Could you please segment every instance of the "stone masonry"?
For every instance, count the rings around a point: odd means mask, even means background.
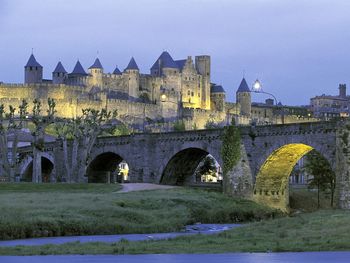
[[[337,176],[337,198],[340,208],[350,208],[350,163],[348,145],[350,141],[350,123],[344,122],[324,122],[322,123],[311,123],[249,127],[241,127],[241,159],[235,168],[229,174],[228,187],[230,195],[250,197],[264,204],[284,210],[288,208],[288,179],[291,169],[299,158],[311,149],[315,149],[319,152],[329,161]],[[130,181],[167,184],[185,184],[191,182],[193,173],[203,157],[210,153],[222,167],[221,148],[224,129],[214,129],[206,130],[152,134],[137,134],[128,136],[110,137],[102,137],[98,139],[91,153],[87,177],[82,176],[80,181],[88,181],[90,173],[112,172],[115,167],[115,163],[125,160],[130,168]],[[54,168],[50,176],[51,181],[55,181],[59,174],[64,174],[63,170],[62,155],[59,142],[47,143],[43,157],[53,162]],[[22,162],[19,173],[22,177],[31,161],[31,147],[21,149]],[[272,174],[261,174],[264,169]],[[296,154],[297,149],[301,149],[300,154]]]

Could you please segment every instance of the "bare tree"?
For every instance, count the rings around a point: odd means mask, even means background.
[[[16,174],[18,161],[18,138],[19,134],[23,127],[23,122],[28,114],[27,109],[29,104],[23,99],[19,106],[18,119],[16,119],[16,110],[13,106],[9,105],[9,111],[10,112],[6,113],[3,104],[0,105],[0,145],[1,163],[3,172],[5,177],[9,178],[10,181],[15,181]],[[9,136],[11,138],[9,141]],[[11,145],[8,144],[11,142]]]
[[[66,178],[65,178],[67,182],[79,182],[83,181],[86,174],[87,165],[90,160],[90,154],[96,139],[103,129],[103,124],[107,123],[111,118],[115,118],[117,115],[117,111],[111,112],[104,109],[100,110],[88,109],[82,109],[82,116],[75,119],[63,120],[56,124],[56,131],[60,140],[61,140],[63,149]]]
[[[42,171],[41,162],[42,154],[44,150],[44,144],[45,128],[54,122],[54,116],[56,112],[55,108],[56,104],[54,99],[48,97],[48,107],[46,116],[41,114],[41,103],[39,100],[35,99],[33,103],[32,121],[34,125],[33,140],[33,168],[32,183],[42,183]]]

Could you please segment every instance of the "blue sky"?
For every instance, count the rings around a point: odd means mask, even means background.
[[[92,64],[98,51],[100,59],[106,71],[112,71],[117,63],[120,69],[125,68],[131,56],[134,56],[142,72],[146,73],[163,50],[167,50],[175,59],[204,54],[210,55],[212,60],[212,81],[223,85],[230,101],[235,101],[235,93],[244,72],[249,85],[258,77],[262,82],[265,90],[275,95],[283,104],[294,105],[308,104],[310,97],[323,94],[338,94],[338,83],[346,83],[350,87],[350,14],[350,1],[344,0],[282,0],[148,0],[105,0],[93,1],[71,0],[0,0],[0,81],[12,83],[23,82],[23,68],[33,48],[36,58],[44,67],[44,76],[49,79],[57,62],[61,60],[67,71],[71,71],[78,57],[85,68]],[[254,94],[254,100],[261,101],[267,97]]]

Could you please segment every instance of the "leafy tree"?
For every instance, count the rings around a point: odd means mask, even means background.
[[[309,183],[308,187],[311,188],[317,189],[318,197],[318,209],[320,206],[320,191],[324,191],[329,190],[331,198],[331,206],[333,206],[335,189],[335,182],[336,178],[334,173],[329,163],[321,154],[314,150],[312,150],[306,157],[306,161],[304,165],[304,168],[307,173],[313,176],[313,178],[309,179]]]
[[[237,164],[241,156],[240,146],[241,142],[240,131],[235,125],[234,119],[232,119],[231,125],[224,127],[223,144],[221,150],[221,155],[223,162],[223,168],[222,166],[223,174],[224,192],[229,193],[230,191],[228,181],[229,181],[228,176],[229,173]]]
[[[201,177],[204,175],[212,175],[210,176],[216,177],[217,169],[215,162],[215,159],[209,155],[207,155],[201,162],[198,166],[195,172],[196,181],[201,181]]]
[[[131,131],[125,124],[118,124],[113,130],[111,134],[114,136],[117,136],[128,135],[132,132]]]
[[[173,127],[174,131],[184,131],[186,130],[184,121],[180,120],[175,122]]]
[[[27,113],[28,104],[26,100],[22,100],[21,104],[19,105],[18,116],[16,118],[16,109],[11,104],[9,107],[9,111],[7,114],[3,104],[0,105],[0,145],[1,163],[3,172],[5,177],[9,178],[10,181],[15,181],[15,176],[17,168],[18,160],[18,137],[23,127],[23,122],[26,118],[28,111]],[[10,151],[8,145],[10,136],[12,137]]]

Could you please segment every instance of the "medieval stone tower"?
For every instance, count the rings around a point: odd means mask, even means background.
[[[244,116],[250,117],[251,115],[251,93],[246,81],[244,77],[241,82],[239,87],[236,92],[236,101],[237,103],[240,107],[240,114]]]
[[[339,97],[344,98],[346,98],[347,97],[346,92],[346,84],[339,84]]]
[[[201,88],[202,86],[201,95],[201,108],[206,109],[210,109],[210,91],[211,87],[210,82],[210,56],[196,56],[195,59],[195,63],[197,72],[202,76],[201,79]]]
[[[61,62],[58,62],[58,63],[55,69],[52,73],[52,80],[53,84],[61,84],[65,83],[66,80],[68,76],[67,77],[67,72],[63,66]]]
[[[211,109],[217,111],[221,111],[221,112],[225,111],[225,106],[226,96],[225,91],[221,85],[211,84],[211,92],[210,90],[211,98]]]
[[[89,73],[91,76],[89,85],[97,87],[102,87],[103,83],[103,67],[99,59],[97,57],[95,61],[89,68]]]
[[[27,63],[24,68],[25,68],[25,82],[26,84],[37,83],[41,83],[43,78],[43,68],[36,60],[33,54],[32,53]]]
[[[87,78],[88,74],[85,71],[79,60],[78,60],[73,70],[69,75],[68,73],[68,79],[67,84],[72,85],[86,85],[87,83]]]
[[[140,75],[138,66],[134,58],[132,57],[129,63],[125,69],[124,71],[129,94],[130,97],[135,99],[138,98],[139,93],[140,79]]]

